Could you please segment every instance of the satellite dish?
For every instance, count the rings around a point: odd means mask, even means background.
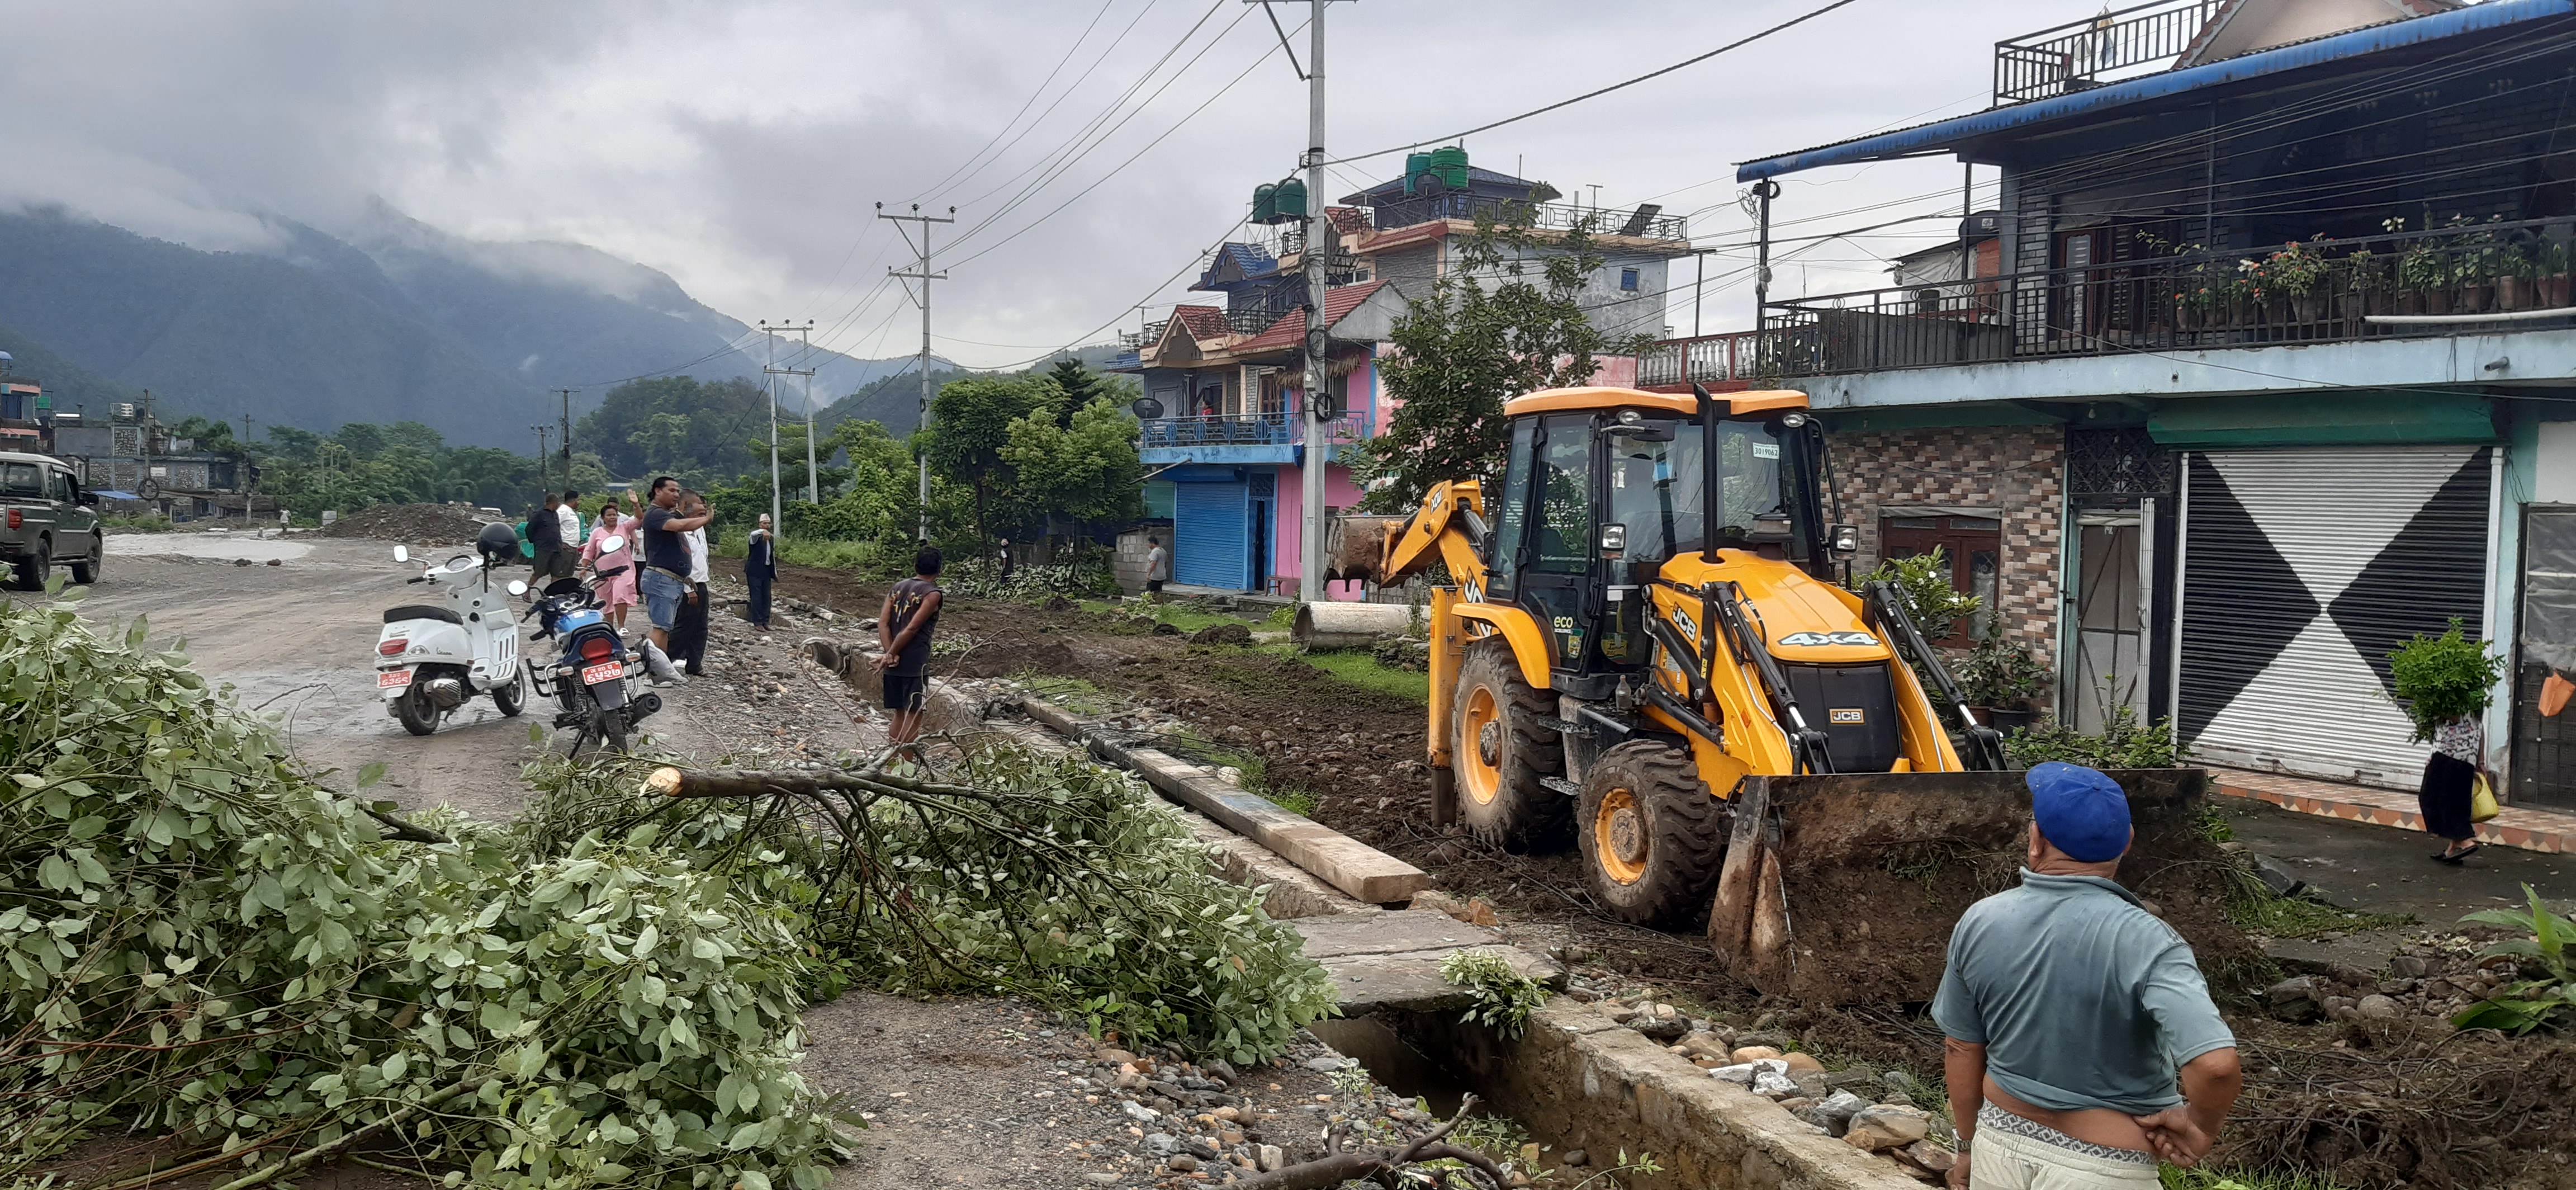
[[[1152,420],[1164,416],[1164,409],[1161,402],[1151,397],[1142,397],[1132,402],[1130,408],[1132,413],[1141,420]]]

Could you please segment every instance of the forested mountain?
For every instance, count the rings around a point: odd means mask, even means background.
[[[48,351],[80,372],[78,384],[151,390],[164,410],[328,431],[345,422],[419,421],[461,444],[526,448],[531,424],[552,419],[559,406],[550,388],[601,384],[645,373],[670,372],[710,379],[760,375],[760,345],[743,324],[693,301],[669,276],[578,245],[464,241],[381,208],[346,240],[300,224],[271,219],[280,246],[265,252],[209,252],[146,237],[59,211],[0,214],[0,322],[28,344],[17,369],[62,390],[76,380],[48,378],[31,357]],[[820,358],[815,392],[848,392],[904,365],[830,355]],[[603,388],[575,394],[575,415],[597,404]]]

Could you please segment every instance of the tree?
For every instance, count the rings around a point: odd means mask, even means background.
[[[969,487],[973,493],[977,534],[985,553],[990,553],[995,502],[1011,493],[1013,472],[1001,453],[1010,440],[1013,422],[1044,410],[1051,421],[1060,395],[1052,380],[1040,375],[968,377],[943,386],[934,398],[927,447],[931,467]],[[1019,508],[1004,509],[1005,527],[1017,523]]]
[[[1058,360],[1046,374],[1047,379],[1054,383],[1062,398],[1055,411],[1059,427],[1069,428],[1075,416],[1095,399],[1109,397],[1116,387],[1104,377],[1092,371],[1077,358],[1068,357]]]
[[[1018,494],[1027,504],[1079,524],[1136,520],[1144,514],[1141,488],[1143,469],[1137,450],[1137,420],[1102,394],[1073,412],[1063,426],[1049,409],[1035,412],[1011,422],[1008,440],[1000,450],[1001,459],[1013,469]]]
[[[1414,299],[1392,328],[1392,351],[1381,357],[1382,376],[1399,407],[1384,433],[1368,442],[1361,471],[1393,483],[1368,493],[1363,506],[1380,511],[1409,510],[1435,483],[1454,479],[1490,479],[1500,472],[1509,434],[1502,403],[1522,393],[1589,382],[1598,368],[1598,355],[1634,353],[1644,337],[1612,338],[1593,325],[1580,304],[1587,278],[1603,266],[1586,224],[1561,232],[1532,230],[1526,208],[1515,207],[1513,222],[1498,224],[1484,218],[1464,247],[1461,267],[1442,277],[1430,294]]]
[[[744,437],[756,428],[765,443],[769,414],[769,395],[758,385],[739,377],[708,383],[681,376],[634,381],[612,389],[599,408],[582,417],[575,427],[575,442],[595,448],[611,474],[634,477],[667,472],[703,489],[714,478],[766,469],[766,451],[747,450]]]

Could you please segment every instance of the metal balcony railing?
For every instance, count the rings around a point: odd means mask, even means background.
[[[2102,14],[1996,43],[1994,66],[1994,100],[1999,105],[2071,93],[2168,66],[2185,51],[2223,5],[2223,0],[2157,0],[2149,3]]]
[[[2032,359],[2470,334],[2576,326],[2570,259],[2576,221],[2562,218],[2514,223],[2492,222],[2367,237],[2310,240],[2247,252],[2189,252],[2104,264],[1779,301],[1767,305],[1757,368],[1763,376],[1792,377]],[[2371,322],[2373,315],[2470,315],[2507,314],[2516,317],[2464,323]]]
[[[1303,441],[1304,426],[1295,413],[1283,412],[1181,416],[1142,420],[1140,445],[1145,449],[1215,445],[1292,445]],[[1326,423],[1327,440],[1336,443],[1353,443],[1360,437],[1355,419],[1344,417]]]
[[[1386,202],[1373,208],[1375,228],[1384,231],[1442,219],[1473,220],[1484,217],[1504,224],[1525,216],[1533,228],[1561,230],[1587,225],[1594,235],[1619,235],[1654,239],[1687,240],[1687,217],[1662,214],[1660,205],[1644,204],[1631,210],[1530,202],[1482,196],[1461,192],[1434,194],[1417,194]]]
[[[1756,378],[1756,332],[1743,331],[1650,343],[1639,355],[1638,384],[1644,386],[1723,382]]]

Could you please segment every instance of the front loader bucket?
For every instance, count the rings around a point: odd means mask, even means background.
[[[1952,929],[1970,902],[2014,886],[2025,857],[2031,802],[2022,771],[1746,777],[1732,799],[1733,827],[1707,929],[1713,946],[1736,978],[1764,992],[1835,1004],[1926,1002],[1937,990]],[[2199,828],[2209,774],[2197,768],[2110,771],[2128,795],[2136,837],[2117,874],[2120,882],[2147,902],[2192,945],[2213,985],[2258,968],[2261,955],[2224,915],[2236,878],[2228,861]]]

